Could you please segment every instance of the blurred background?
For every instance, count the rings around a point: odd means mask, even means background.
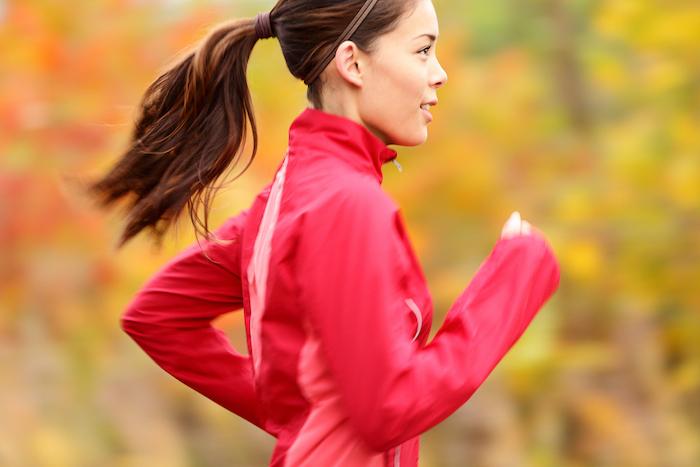
[[[401,206],[435,301],[433,337],[448,309],[497,240],[504,222],[514,209],[547,235],[563,269],[559,290],[474,396],[458,411],[422,437],[420,466],[700,466],[700,3],[696,0],[434,0],[441,32],[436,51],[450,81],[440,89],[427,143],[417,148],[396,147],[404,171],[385,165],[383,187]],[[102,174],[124,150],[140,96],[174,56],[203,37],[216,22],[269,10],[274,1],[0,0],[0,466],[267,466],[275,439],[186,387],[155,365],[119,327],[119,317],[129,299],[160,265],[195,239],[187,216],[158,251],[143,233],[118,253],[114,247],[124,220],[119,212],[102,212],[63,179],[67,175],[86,177]],[[291,121],[306,106],[304,85],[288,73],[276,39],[257,44],[247,70],[261,137],[259,151],[249,170],[216,197],[210,225],[216,225],[247,206],[271,177],[283,155]],[[216,319],[239,351],[246,351],[242,314],[234,311]]]

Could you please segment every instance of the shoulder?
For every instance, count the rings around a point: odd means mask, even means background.
[[[319,204],[320,212],[332,212],[339,215],[362,216],[368,218],[392,217],[399,208],[395,201],[386,193],[376,181],[367,177],[359,176],[348,177],[328,189]]]
[[[250,211],[250,208],[246,208],[229,217],[222,222],[212,233],[212,238],[206,241],[207,248],[213,249],[222,248],[231,245],[238,245]]]
[[[388,194],[384,192],[378,184],[361,177],[351,178],[350,177],[332,186],[326,187],[316,200],[310,205],[304,214],[303,231],[304,242],[327,242],[336,245],[340,243],[348,245],[362,239],[389,240],[394,236],[398,207]]]

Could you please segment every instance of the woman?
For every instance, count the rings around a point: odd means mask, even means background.
[[[449,416],[471,397],[559,285],[559,266],[545,237],[515,213],[503,228],[502,235],[469,284],[452,305],[433,341],[427,343],[434,307],[421,267],[411,246],[399,207],[381,188],[383,164],[398,157],[388,144],[417,145],[425,142],[430,114],[421,107],[437,103],[436,90],[448,80],[436,57],[437,19],[430,0],[337,1],[280,0],[269,14],[234,22],[213,32],[203,45],[158,79],[147,92],[131,149],[104,179],[92,187],[106,204],[133,193],[129,220],[120,245],[148,226],[159,236],[186,203],[193,215],[194,202],[230,163],[240,145],[247,114],[257,135],[244,73],[248,57],[257,38],[278,36],[289,70],[309,85],[307,97],[313,106],[303,110],[290,125],[288,147],[272,181],[257,196],[250,207],[225,221],[203,245],[195,242],[160,269],[133,298],[121,320],[122,327],[167,373],[278,438],[270,466],[417,466],[419,435]],[[243,308],[249,357],[234,351],[224,333],[210,324],[216,316]]]

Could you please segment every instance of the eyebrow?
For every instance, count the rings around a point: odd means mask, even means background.
[[[434,41],[436,40],[436,36],[432,34],[431,34],[426,33],[419,35],[413,38],[416,39],[425,36],[429,37],[432,41]]]

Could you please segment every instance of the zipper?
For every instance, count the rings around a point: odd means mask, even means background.
[[[394,466],[392,467],[400,467],[400,453],[401,445],[399,445],[395,450],[394,461]]]

